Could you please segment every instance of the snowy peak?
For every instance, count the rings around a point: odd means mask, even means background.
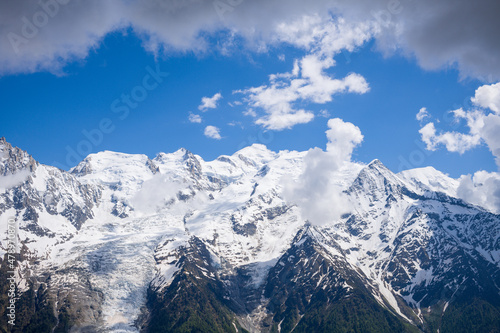
[[[162,152],[158,153],[156,157],[152,160],[159,166],[160,171],[163,173],[174,168],[181,166],[187,151],[186,149],[182,148],[172,153],[166,153]]]
[[[158,166],[150,159],[146,155],[140,154],[128,154],[109,151],[105,151],[87,156],[83,161],[70,171],[82,183],[98,187],[103,189],[103,204],[102,209],[112,214],[121,218],[127,218],[133,209],[130,205],[129,199],[135,196],[141,188],[145,182],[153,178],[159,171]]]
[[[375,159],[367,165],[364,169],[366,173],[370,173],[371,175],[375,175],[385,177],[383,178],[394,180],[392,181],[397,181],[396,178],[392,172],[392,171],[387,168],[380,160],[376,159]]]
[[[203,161],[201,157],[195,155],[191,152],[185,148],[181,148],[175,152],[166,154],[162,152],[157,155],[153,161],[157,164],[161,173],[170,173],[176,169],[179,171],[179,169],[186,169],[193,177],[197,178],[201,177],[202,171],[202,167],[201,162]]]
[[[302,229],[298,232],[292,243],[296,246],[300,246],[302,244],[306,241],[311,241],[314,243],[321,244],[327,242],[327,239],[319,229],[307,222],[306,223]]]
[[[457,190],[460,182],[448,176],[432,167],[426,167],[424,168],[420,168],[402,171],[397,175],[413,188],[415,192],[422,194],[426,192],[441,192],[452,197],[457,197]]]
[[[376,159],[363,168],[359,173],[348,192],[352,193],[353,192],[360,196],[368,195],[373,200],[378,200],[386,197],[389,195],[399,194],[404,185],[400,179],[395,175],[384,165],[377,159]]]
[[[254,144],[244,148],[240,150],[233,154],[233,157],[236,157],[246,162],[252,161],[255,166],[261,166],[273,160],[277,157],[276,153],[268,149],[265,145],[261,144]]]
[[[150,159],[146,155],[140,154],[127,154],[108,151],[104,151],[96,154],[92,154],[88,156],[79,164],[69,171],[86,182],[92,182],[97,184],[123,188],[126,187],[136,190],[141,183],[159,172],[158,166]]]
[[[202,167],[200,162],[196,156],[189,151],[187,150],[186,149],[183,159],[184,164],[187,168],[190,174],[195,178],[200,178],[202,175]]]
[[[55,244],[61,244],[72,238],[77,230],[88,220],[94,217],[93,209],[97,204],[102,194],[97,186],[81,184],[74,175],[57,168],[40,164],[36,161],[26,152],[16,147],[14,148],[2,138],[0,142],[0,227],[6,230],[7,226],[1,224],[7,222],[6,218],[15,218],[18,225],[18,233],[19,241],[24,243],[26,256],[43,256],[49,253]],[[2,252],[6,247],[0,245],[0,255]]]

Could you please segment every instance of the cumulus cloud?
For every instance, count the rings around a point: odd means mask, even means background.
[[[475,93],[475,96],[471,99],[473,103],[479,106],[484,108],[488,108],[498,114],[500,113],[500,82],[495,84],[489,85],[485,85],[478,88]]]
[[[285,177],[283,195],[288,202],[297,204],[303,217],[313,224],[325,224],[339,219],[341,215],[349,212],[351,206],[340,185],[334,181],[339,170],[350,163],[352,153],[355,147],[359,145],[363,139],[360,129],[351,123],[335,118],[328,121],[329,128],[326,132],[328,140],[326,151],[316,148],[310,149],[304,158],[303,172],[296,181]]]
[[[204,97],[203,96],[201,105],[199,105],[198,109],[203,112],[204,112],[208,109],[213,109],[217,108],[217,104],[218,102],[222,97],[221,93],[216,93],[214,96],[210,97]]]
[[[457,152],[461,154],[477,146],[481,143],[481,137],[477,134],[465,134],[457,132],[443,132],[438,134],[433,123],[432,122],[427,124],[419,130],[423,142],[425,143],[428,150],[435,151],[439,145],[444,145],[449,152]]]
[[[437,131],[433,122],[428,123],[419,130],[422,140],[429,150],[436,150],[440,145],[444,145],[447,150],[453,152],[463,153],[482,144],[486,144],[494,157],[497,165],[500,170],[500,117],[499,113],[500,107],[500,83],[488,85],[484,85],[478,88],[471,100],[478,107],[471,110],[458,109],[451,112],[456,121],[465,120],[468,129],[468,133]],[[458,194],[462,199],[481,206],[493,212],[500,212],[500,172],[488,173],[484,171],[478,171],[473,175],[461,176]]]
[[[429,122],[419,130],[423,141],[426,145],[428,150],[436,150],[439,145],[444,145],[448,151],[463,153],[483,143],[486,144],[496,159],[496,162],[500,169],[500,116],[496,110],[500,110],[500,84],[483,85],[476,90],[475,96],[470,99],[478,108],[467,110],[459,109],[451,111],[456,121],[465,120],[466,124],[469,129],[468,133],[437,131],[434,123]],[[489,112],[488,109],[495,112]]]
[[[268,129],[273,130],[277,130],[290,129],[294,126],[300,124],[304,124],[310,122],[314,118],[314,114],[312,112],[301,109],[299,110],[295,110],[291,108],[284,108],[282,109],[275,109],[270,112],[269,111],[269,115],[260,118],[255,121],[256,124],[261,125]]]
[[[204,131],[204,135],[209,138],[219,140],[221,139],[220,131],[219,128],[218,128],[214,126],[207,126]]]
[[[295,63],[292,72],[270,75],[270,84],[238,91],[246,96],[245,100],[251,108],[264,110],[264,114],[256,119],[255,123],[271,130],[280,130],[289,129],[296,125],[310,122],[314,117],[313,112],[295,107],[294,103],[305,102],[322,104],[332,101],[334,94],[343,93],[366,93],[369,89],[369,85],[361,75],[352,73],[342,79],[335,79],[326,74],[325,70],[333,66],[335,62],[331,57],[323,58],[317,54],[310,54]]]
[[[188,117],[189,121],[192,123],[201,123],[202,121],[202,120],[201,116],[196,114],[190,113]]]
[[[481,136],[484,141],[488,146],[490,150],[495,158],[497,166],[500,168],[500,116],[498,115],[490,114],[484,117],[484,124],[481,129]]]
[[[362,41],[375,36],[379,48],[385,52],[399,49],[410,56],[414,56],[424,68],[434,69],[446,66],[457,66],[464,75],[496,79],[500,78],[500,45],[498,41],[500,26],[497,14],[500,10],[500,3],[495,0],[441,0],[401,1],[371,0],[348,1],[340,0],[319,0],[312,2],[293,0],[225,2],[223,7],[214,5],[221,2],[189,0],[184,1],[132,0],[100,1],[96,0],[32,0],[16,1],[0,1],[0,73],[9,73],[47,71],[60,71],[65,64],[76,59],[85,59],[91,49],[98,48],[104,37],[111,32],[130,29],[140,36],[145,48],[153,53],[168,52],[173,50],[202,52],[211,46],[208,36],[214,32],[227,31],[226,37],[231,41],[241,35],[247,46],[259,50],[265,50],[268,44],[287,42],[306,48],[322,40],[326,51],[328,46],[336,50],[343,42],[343,38],[352,39],[351,34]],[[343,17],[346,23],[338,26],[326,24],[322,27],[316,23],[332,15]],[[226,51],[228,45],[240,46],[236,43],[220,41]],[[358,26],[360,30],[353,29],[341,30],[349,25]],[[331,40],[323,38],[326,33]]]
[[[341,93],[366,93],[369,89],[369,85],[361,75],[352,73],[341,79],[335,79],[325,71],[335,66],[334,56],[340,52],[346,50],[351,51],[371,38],[373,30],[373,25],[362,23],[358,24],[348,23],[343,19],[325,18],[318,15],[303,16],[299,19],[278,24],[276,29],[275,42],[286,43],[304,49],[307,53],[301,60],[297,59],[291,71],[270,75],[269,84],[237,91],[246,95],[245,100],[252,110],[260,109],[264,113],[256,118],[255,123],[271,130],[280,130],[289,129],[296,125],[308,123],[314,119],[314,112],[294,106],[300,103],[309,103],[324,104],[333,100],[333,95]]]
[[[500,214],[500,174],[496,172],[489,173],[485,171],[479,171],[472,175],[466,175],[459,178],[460,184],[457,190],[457,195],[466,201],[483,207],[496,214]]]
[[[340,118],[329,119],[328,124],[329,130],[325,131],[328,139],[327,148],[327,152],[334,155],[339,164],[338,163],[339,168],[341,164],[351,160],[351,156],[354,149],[357,146],[363,141],[363,136],[359,128],[351,123],[342,121]]]

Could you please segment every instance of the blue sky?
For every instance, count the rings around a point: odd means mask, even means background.
[[[443,133],[456,131],[468,135],[469,130],[465,120],[461,121],[448,112],[461,108],[467,111],[476,107],[469,101],[479,87],[494,83],[497,76],[484,77],[488,69],[477,68],[458,57],[447,59],[432,65],[418,47],[394,42],[390,48],[383,45],[392,34],[383,35],[374,28],[365,29],[369,34],[360,40],[341,40],[346,46],[330,51],[323,51],[337,41],[335,32],[327,31],[333,41],[316,39],[306,46],[297,41],[300,33],[288,34],[297,17],[295,12],[290,19],[286,16],[280,17],[276,24],[285,24],[285,28],[275,30],[271,27],[262,28],[262,38],[239,33],[232,20],[225,23],[233,29],[230,33],[219,21],[214,28],[195,30],[197,41],[186,46],[173,37],[157,37],[161,42],[151,43],[153,32],[145,32],[132,24],[123,27],[103,28],[90,44],[83,40],[77,51],[48,50],[63,45],[64,37],[54,42],[40,31],[40,45],[27,44],[23,62],[10,59],[7,50],[0,54],[0,107],[1,113],[0,134],[14,145],[26,150],[42,163],[69,169],[89,153],[108,150],[130,153],[144,153],[153,158],[158,152],[172,152],[183,147],[209,160],[223,154],[230,154],[252,143],[262,143],[272,150],[307,150],[314,147],[326,148],[326,141],[327,119],[340,118],[359,127],[364,137],[363,143],[354,151],[353,159],[365,163],[377,158],[395,172],[414,167],[433,166],[455,178],[481,170],[497,171],[493,149],[486,139],[464,149],[463,154],[438,142],[432,151],[419,132],[426,123],[431,122]],[[313,97],[295,99],[289,103],[293,108],[286,116],[303,109],[314,118],[302,120],[285,128],[260,121],[276,109],[256,106],[255,101],[262,97],[248,92],[253,87],[271,86],[269,75],[281,73],[291,73],[296,64],[309,56],[319,61],[335,61],[334,65],[321,65],[323,76],[332,79],[342,79],[354,72],[368,85],[369,89],[357,88],[359,92],[337,91],[327,94],[332,101],[314,101],[318,93],[313,91]],[[331,25],[343,26],[338,18],[350,16],[346,8],[344,13],[331,14],[312,21],[320,27]],[[125,105],[121,98],[135,92],[140,99],[125,117],[115,107]],[[217,94],[221,95],[213,108],[199,109],[203,97],[210,98]],[[31,47],[48,52],[43,61],[29,54]],[[417,112],[424,106],[430,116],[421,121],[416,120]],[[62,6],[54,21],[76,14],[67,11]],[[155,81],[149,72],[158,70],[168,74]],[[190,114],[201,116],[201,122],[190,122]],[[144,89],[144,78],[149,75],[147,83],[155,88]],[[214,129],[216,134],[209,137],[207,127]],[[407,24],[403,15],[396,24]],[[439,133],[428,140],[439,141]],[[11,27],[23,27],[14,20]],[[294,79],[285,78],[284,86]],[[40,9],[34,3],[32,12]],[[277,41],[273,36],[284,35]],[[360,24],[358,17],[352,24]],[[85,133],[93,133],[91,140]]]

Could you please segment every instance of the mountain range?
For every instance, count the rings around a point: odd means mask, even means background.
[[[154,157],[106,151],[90,155],[69,171],[41,164],[25,151],[10,144],[3,137],[0,141],[0,229],[4,230],[0,246],[1,265],[0,298],[1,332],[500,332],[500,216],[457,197],[458,181],[430,167],[394,173],[377,160],[367,164],[347,162],[331,172],[327,183],[307,195],[319,204],[306,207],[290,199],[289,191],[303,178],[308,152],[287,151],[273,152],[258,143],[209,162],[184,149]],[[15,268],[17,300],[15,326],[7,323],[9,283],[5,277],[9,271],[7,229],[15,220],[18,251]],[[337,217],[307,218],[320,215],[315,207],[341,210]]]

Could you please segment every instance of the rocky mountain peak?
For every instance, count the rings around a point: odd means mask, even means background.
[[[350,192],[354,191],[362,195],[368,195],[374,199],[378,198],[380,196],[386,196],[392,193],[398,193],[405,186],[403,182],[383,164],[377,159],[376,159],[363,168],[359,173],[357,177],[354,181],[349,191]]]
[[[30,172],[36,171],[35,170],[38,165],[38,162],[30,155],[25,151],[17,147],[13,147],[10,143],[6,141],[5,136],[0,139],[0,175],[5,175],[14,174],[22,170],[26,170]]]
[[[367,165],[365,169],[375,173],[377,173],[385,176],[389,174],[392,175],[392,171],[390,171],[379,159],[375,159]]]

